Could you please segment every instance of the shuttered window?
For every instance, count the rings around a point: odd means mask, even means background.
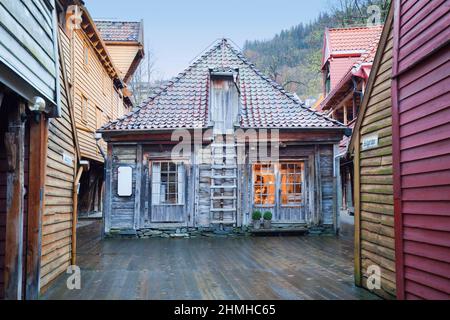
[[[183,163],[169,162],[152,162],[152,205],[184,205],[184,198],[185,172]]]

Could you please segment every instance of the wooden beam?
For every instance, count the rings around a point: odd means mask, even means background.
[[[21,119],[21,115],[25,110],[25,104],[21,103],[17,106],[11,106],[9,117],[9,128],[7,133],[5,133],[5,144],[8,161],[7,184],[6,209],[6,228],[5,251],[5,299],[10,300],[18,300],[22,299],[23,250],[23,236],[24,180],[24,172],[25,132],[24,125]]]
[[[139,229],[140,222],[141,204],[141,195],[142,175],[142,171],[143,153],[143,149],[141,144],[140,144],[138,145],[137,146],[137,162],[135,176],[136,183],[135,184],[135,195],[134,218],[134,228],[135,230]]]
[[[42,231],[41,226],[42,218],[45,202],[44,194],[46,161],[47,156],[48,124],[44,115],[40,115],[39,122],[30,121],[30,137],[34,137],[30,139],[29,158],[29,171],[28,194],[27,236],[26,263],[26,285],[25,296],[27,300],[37,300],[39,295],[40,271],[41,247]]]
[[[348,123],[348,116],[347,107],[344,103],[343,107],[344,123],[344,125],[347,125]]]
[[[354,149],[354,203],[355,207],[354,218],[354,271],[355,283],[358,287],[362,285],[361,266],[361,245],[360,210],[361,206],[360,199],[360,136],[359,132],[355,132],[356,137],[355,142]]]
[[[107,155],[105,165],[105,192],[103,209],[104,211],[104,220],[103,218],[104,223],[102,235],[109,233],[111,224],[111,220],[112,198],[112,189],[113,191],[112,184],[113,174],[112,169],[113,163],[112,165],[113,159],[113,147],[111,143],[108,144]]]
[[[76,250],[77,232],[78,208],[78,191],[79,183],[83,172],[83,168],[84,167],[80,166],[77,173],[76,177],[74,181],[72,196],[73,198],[73,209],[72,226],[71,249],[71,264],[74,265],[76,264],[76,256],[77,248]]]

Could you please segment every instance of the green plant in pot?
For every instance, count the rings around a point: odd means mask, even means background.
[[[271,228],[272,214],[270,211],[266,211],[266,213],[265,211],[263,215],[264,223],[264,227],[265,229],[269,229]]]
[[[260,211],[256,210],[252,212],[253,228],[256,229],[260,229],[261,221],[261,219],[262,215]]]

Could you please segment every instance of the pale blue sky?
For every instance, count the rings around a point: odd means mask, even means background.
[[[325,10],[330,0],[198,0],[85,0],[86,5],[93,18],[111,18],[129,20],[144,20],[145,30],[145,40],[156,56],[156,68],[158,72],[158,77],[167,78],[174,76],[183,70],[198,54],[215,40],[224,37],[231,38],[241,49],[245,40],[268,39],[283,29],[289,28],[301,22],[308,22],[317,17],[320,12]]]

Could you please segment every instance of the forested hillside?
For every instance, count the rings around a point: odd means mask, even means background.
[[[247,41],[244,46],[245,55],[262,71],[285,87],[289,91],[297,93],[301,99],[316,98],[321,94],[321,60],[324,30],[327,27],[345,27],[366,25],[368,20],[377,19],[377,11],[373,11],[372,5],[378,5],[380,9],[380,22],[383,22],[389,6],[389,0],[330,0],[331,5],[328,11],[320,14],[318,18],[307,24],[301,23],[288,30],[284,30],[269,40]]]

